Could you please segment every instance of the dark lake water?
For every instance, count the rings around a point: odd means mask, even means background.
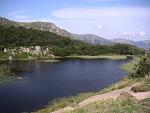
[[[56,63],[49,63],[38,61],[16,61],[11,63],[10,65],[16,65],[26,70],[28,70],[27,71],[20,74],[23,78],[23,80],[15,81],[12,82],[8,84],[1,86],[0,87],[0,113],[13,113],[28,112],[35,111],[35,109],[39,109],[40,107],[48,104],[48,102],[56,98],[61,97],[78,94],[78,93],[87,92],[97,91],[111,84],[116,82],[123,77],[126,73],[119,68],[120,65],[128,61],[129,60],[109,60],[105,59],[93,60],[83,60],[78,59],[74,60],[64,60],[60,62]]]

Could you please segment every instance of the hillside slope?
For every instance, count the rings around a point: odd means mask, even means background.
[[[127,39],[118,38],[116,39],[111,40],[111,42],[116,43],[121,43],[133,45],[141,48],[150,49],[150,40],[136,41],[131,40]]]
[[[72,36],[70,35],[72,34],[67,31],[58,27],[54,24],[49,22],[28,22],[30,23],[24,22],[18,22],[10,20],[9,20],[5,18],[0,17],[0,25],[8,26],[23,27],[27,28],[28,30],[30,28],[36,30],[46,31],[53,32],[59,35],[68,37]]]
[[[30,29],[30,28],[35,30],[46,31],[52,32],[62,36],[69,37],[74,39],[81,40],[88,43],[93,44],[110,45],[114,44],[115,43],[120,43],[133,45],[141,48],[149,49],[150,47],[150,40],[139,41],[135,41],[126,39],[118,38],[111,40],[106,39],[96,35],[92,34],[73,34],[65,30],[58,27],[54,24],[49,22],[20,22],[13,21],[5,18],[0,17],[0,25],[7,26],[24,27],[28,29]]]

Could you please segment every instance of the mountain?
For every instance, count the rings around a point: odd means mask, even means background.
[[[145,40],[143,41],[139,41],[135,42],[135,44],[137,47],[141,47],[146,49],[150,49],[150,40]]]
[[[28,22],[30,23],[24,22],[18,22],[14,21],[4,18],[0,17],[0,25],[8,26],[23,27],[27,28],[27,29],[31,28],[35,30],[48,31],[55,33],[59,35],[69,37],[75,39],[81,40],[92,44],[111,44],[111,42],[110,41],[95,35],[91,34],[86,34],[80,35],[76,34],[72,34],[69,32],[56,26],[55,24],[48,22]]]
[[[80,34],[82,35],[73,34],[73,36],[76,40],[77,39],[84,41],[88,43],[95,44],[107,45],[112,44],[112,42],[106,39],[96,35],[90,34]]]
[[[127,39],[118,38],[116,39],[109,40],[112,42],[117,43],[121,43],[134,45],[136,43],[134,41]]]
[[[48,31],[53,32],[59,35],[63,36],[70,37],[72,34],[65,30],[58,27],[54,24],[49,22],[28,22],[30,23],[24,22],[18,22],[10,20],[9,20],[5,18],[0,17],[0,25],[8,26],[23,27],[27,28],[27,29],[31,28],[35,30]]]
[[[150,46],[150,40],[140,41],[136,41],[125,39],[119,38],[111,40],[108,40],[99,36],[91,34],[80,34],[82,35],[77,34],[73,34],[65,30],[58,27],[54,24],[49,22],[18,22],[14,21],[4,18],[0,17],[0,25],[7,26],[24,27],[28,29],[30,28],[34,30],[49,31],[57,34],[62,36],[69,37],[74,39],[81,40],[88,43],[93,44],[109,45],[111,44],[118,43],[122,43],[129,44],[142,48],[148,48],[149,50]]]
[[[133,45],[141,48],[150,49],[150,40],[139,41],[135,41],[127,39],[117,38],[119,39],[115,39],[111,40],[111,42],[116,43],[123,43]]]

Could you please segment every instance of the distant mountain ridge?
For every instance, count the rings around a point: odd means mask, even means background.
[[[54,24],[49,22],[18,22],[10,20],[9,20],[5,18],[0,17],[0,25],[10,26],[23,27],[27,28],[27,29],[31,28],[35,30],[47,31],[56,33],[57,34],[63,36],[70,37],[72,34],[65,30],[58,27]]]
[[[90,34],[79,34],[81,35],[74,34],[73,37],[80,40],[93,44],[99,44],[104,45],[108,45],[112,44],[112,42],[104,38],[100,37],[96,35]]]
[[[129,44],[142,48],[149,49],[150,47],[150,40],[139,41],[135,41],[126,39],[119,38],[117,39],[109,40],[96,35],[90,34],[73,34],[65,30],[58,27],[54,24],[49,22],[18,22],[14,21],[4,18],[0,17],[0,25],[8,26],[23,27],[27,28],[27,29],[31,28],[32,29],[44,31],[47,31],[55,33],[59,35],[69,37],[74,39],[81,40],[88,43],[95,44],[108,45],[116,43],[122,43]]]
[[[150,40],[139,41],[135,41],[127,39],[117,38],[119,39],[116,39],[110,40],[114,43],[123,43],[127,44],[134,45],[141,48],[150,49]]]
[[[122,43],[134,45],[136,43],[132,40],[120,38],[118,38],[116,39],[109,40],[112,42],[117,43]]]
[[[96,35],[88,34],[81,35],[75,34],[73,34],[65,30],[58,27],[54,24],[49,22],[18,22],[14,21],[4,18],[0,17],[0,25],[9,26],[13,25],[12,26],[20,27],[24,27],[28,29],[31,28],[36,30],[47,31],[53,32],[59,35],[69,37],[75,39],[84,41],[89,43],[96,44],[110,44],[112,43],[108,40],[103,38]]]

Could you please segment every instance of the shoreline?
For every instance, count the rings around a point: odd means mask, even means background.
[[[41,109],[40,109],[34,112],[37,113],[47,113],[56,111],[60,109],[62,109],[68,106],[74,107],[75,106],[82,101],[92,96],[98,95],[101,94],[107,93],[111,91],[124,88],[132,85],[139,81],[141,81],[141,79],[130,79],[126,76],[122,78],[122,79],[117,82],[107,86],[104,89],[100,90],[99,90],[95,92],[80,93],[74,96],[71,96],[59,98],[53,101],[50,101],[50,104],[47,105]],[[123,67],[121,68],[121,66],[126,64],[127,65],[131,64],[134,61],[132,60],[126,63],[121,65],[120,68],[121,70],[123,68],[125,67]],[[128,68],[128,73],[130,72],[130,68]]]
[[[51,109],[51,105],[47,105],[41,109],[35,112],[38,113],[47,113],[47,111],[50,112],[63,108],[67,106],[74,106],[80,102],[90,97],[98,94],[102,94],[112,91],[116,89],[120,89],[130,85],[140,80],[129,80],[129,79],[125,77],[123,78],[119,81],[118,82],[105,87],[105,88],[99,91],[95,92],[80,93],[75,96],[70,96],[62,98],[57,99],[51,102],[50,100],[50,103],[52,103],[52,107]],[[68,56],[67,58],[75,58],[90,59],[88,58],[93,59],[101,59],[105,58],[109,59],[112,58],[112,56],[108,55],[110,56]],[[120,56],[113,55],[113,57],[114,58],[110,60],[114,60],[127,59],[127,56],[124,55]],[[131,64],[133,60],[130,61],[124,64]],[[45,60],[48,61],[48,60],[49,59]],[[64,58],[59,58],[62,59]],[[56,107],[57,105],[57,109]]]
[[[104,59],[117,60],[127,59],[127,55],[105,55],[91,56],[86,55],[82,56],[83,55],[79,56],[68,56],[64,58],[72,58],[77,59],[75,58],[84,59]]]
[[[74,55],[70,56],[64,56],[66,57],[57,56],[53,58],[50,57],[38,59],[39,58],[28,59],[24,58],[26,59],[14,59],[11,61],[51,61],[54,62],[52,61],[57,61],[57,62],[62,60],[63,59],[90,59],[88,60],[93,59],[103,59],[118,60],[126,59],[128,58],[126,57],[130,55],[100,55],[95,56],[83,55]],[[10,61],[7,59],[0,59],[0,61]]]
[[[100,55],[98,56],[71,56],[61,57],[57,56],[54,58],[53,59],[51,58],[35,59],[15,59],[11,61],[36,61],[48,63],[56,63],[61,62],[59,61],[66,59],[64,60],[71,59],[79,59],[86,60],[87,58],[87,60],[102,59],[118,60],[128,59],[127,58],[127,56],[125,55]],[[0,59],[0,61],[10,61],[7,59]],[[14,77],[10,78],[13,79],[13,78]],[[7,84],[6,80],[5,81]],[[2,79],[1,80],[2,82]],[[9,80],[10,82],[10,79]]]

